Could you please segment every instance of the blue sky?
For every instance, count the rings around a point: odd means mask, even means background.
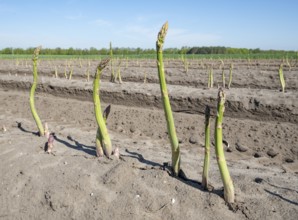
[[[160,0],[65,0],[0,0],[0,49],[7,47],[19,47],[23,48],[34,47],[38,45],[49,48],[61,47],[88,48],[92,47],[101,48],[108,48],[110,40],[114,47],[128,47],[155,48],[156,37],[160,28],[165,21],[169,21],[169,30],[164,47],[201,46],[219,46],[269,49],[298,50],[298,0],[292,0]]]

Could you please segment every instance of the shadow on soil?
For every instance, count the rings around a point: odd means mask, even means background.
[[[23,127],[21,122],[17,122],[16,120],[17,126],[22,132],[26,133],[30,133],[36,136],[40,136],[39,133],[40,132],[35,132],[27,130]]]
[[[199,181],[188,178],[185,174],[181,168],[179,175],[178,176],[178,177],[173,176],[172,171],[172,167],[171,167],[169,162],[166,162],[162,164],[151,161],[146,159],[139,153],[130,151],[127,149],[124,151],[126,152],[130,155],[122,155],[122,157],[129,157],[137,159],[139,162],[153,167],[150,169],[158,168],[165,171],[172,177],[182,182],[187,185],[200,190],[206,192],[212,193],[218,196],[223,198],[223,189],[214,189],[211,185],[211,190],[205,190],[204,188]]]
[[[298,202],[295,202],[283,197],[282,195],[272,192],[266,189],[264,189],[265,191],[273,196],[275,196],[291,204],[298,206]]]
[[[67,136],[67,139],[72,142],[74,142],[74,145],[65,140],[58,138],[58,136],[54,134],[54,139],[58,142],[70,148],[80,151],[82,151],[92,156],[96,156],[96,154],[95,147],[91,146],[88,146],[81,143],[74,139],[70,136]]]

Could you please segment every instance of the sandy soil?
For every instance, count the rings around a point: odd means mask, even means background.
[[[36,136],[36,126],[31,115],[29,104],[29,90],[32,79],[30,61],[0,60],[0,66],[0,201],[0,219],[199,219],[297,219],[298,213],[298,77],[298,67],[294,65],[289,69],[284,70],[287,86],[284,94],[279,91],[278,69],[280,61],[274,60],[252,61],[249,65],[246,60],[235,60],[225,61],[227,77],[229,62],[234,64],[232,89],[226,91],[227,99],[223,131],[225,140],[229,142],[230,148],[226,150],[226,157],[236,191],[236,203],[231,207],[224,203],[222,185],[213,147],[210,171],[210,181],[214,188],[212,192],[204,191],[200,183],[204,156],[204,109],[207,104],[212,107],[212,138],[213,134],[217,89],[206,89],[208,65],[213,65],[215,84],[221,85],[221,77],[220,62],[207,60],[202,61],[194,60],[190,61],[189,72],[185,73],[181,61],[166,61],[167,80],[177,131],[182,153],[182,168],[189,180],[174,178],[169,174],[168,168],[164,163],[171,160],[171,154],[157,80],[157,72],[155,61],[133,60],[122,63],[120,68],[124,84],[108,83],[110,67],[106,69],[103,74],[101,92],[104,107],[112,103],[112,110],[107,124],[114,148],[119,147],[122,159],[95,158],[95,140],[96,126],[92,101],[92,77],[97,61],[41,61],[39,65],[39,84],[36,94],[36,107],[43,122],[48,122],[50,131],[55,132],[54,153],[48,155],[45,151],[46,138]],[[64,68],[73,68],[73,75],[71,81],[64,78]],[[85,80],[87,68],[90,72],[90,81]],[[56,65],[59,78],[54,78]],[[145,74],[148,82],[143,83]]]

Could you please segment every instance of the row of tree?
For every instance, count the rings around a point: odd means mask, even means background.
[[[267,52],[274,53],[274,51],[262,51],[258,48],[254,49],[241,48],[237,48],[223,47],[217,46],[215,47],[193,47],[189,49],[187,49],[187,54],[255,54]],[[275,51],[278,52],[283,52],[281,51]]]
[[[216,46],[211,46],[209,47],[182,47],[181,49],[175,48],[168,48],[164,49],[164,54],[257,54],[261,53],[276,54],[295,53],[295,51],[273,50],[261,50],[258,48],[254,49],[240,48],[236,48]],[[71,48],[73,47],[67,48],[62,48],[59,47],[55,48],[43,48],[40,53],[44,55],[109,55],[109,48],[104,48],[98,49],[94,47],[87,49]],[[118,55],[135,55],[152,54],[156,54],[155,49],[130,48],[124,48],[114,47],[113,50],[113,54]],[[30,48],[25,49],[21,48],[5,48],[0,50],[0,54],[14,54],[18,55],[27,54],[33,54],[35,48]]]

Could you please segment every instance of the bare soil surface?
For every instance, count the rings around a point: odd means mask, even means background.
[[[104,70],[101,82],[102,108],[112,103],[111,112],[107,124],[114,148],[120,148],[121,159],[96,158],[95,149],[96,122],[93,109],[92,96],[92,85],[93,75],[98,61],[78,60],[69,61],[41,60],[39,64],[39,83],[36,93],[35,104],[41,120],[48,123],[50,131],[55,133],[54,151],[51,155],[45,152],[46,139],[36,135],[37,129],[31,114],[29,104],[29,91],[32,81],[32,65],[30,61],[0,60],[0,211],[0,219],[214,219],[297,219],[298,211],[298,67],[293,64],[291,68],[285,67],[286,93],[281,93],[278,72],[280,60],[262,60],[256,61],[238,60],[225,60],[226,85],[228,80],[230,62],[234,64],[232,87],[225,90],[226,100],[223,133],[224,139],[230,144],[225,153],[236,193],[236,202],[232,206],[225,204],[223,197],[223,187],[216,160],[213,143],[212,148],[209,178],[214,190],[206,192],[201,185],[204,155],[204,111],[206,104],[212,108],[211,129],[211,142],[214,143],[213,135],[216,110],[217,85],[222,86],[222,71],[218,60],[190,60],[188,72],[185,72],[182,62],[178,60],[165,60],[165,67],[169,93],[181,150],[182,168],[188,179],[173,178],[166,163],[172,159],[162,104],[155,60],[123,60],[120,66],[123,83],[109,83],[110,67]],[[208,69],[212,65],[214,72],[215,88],[207,89]],[[71,80],[65,78],[64,70],[67,76],[72,68],[73,72]],[[90,73],[90,80],[86,81],[88,69]],[[118,71],[117,60],[113,70]],[[58,78],[54,78],[56,66]],[[146,76],[147,83],[143,83]]]

